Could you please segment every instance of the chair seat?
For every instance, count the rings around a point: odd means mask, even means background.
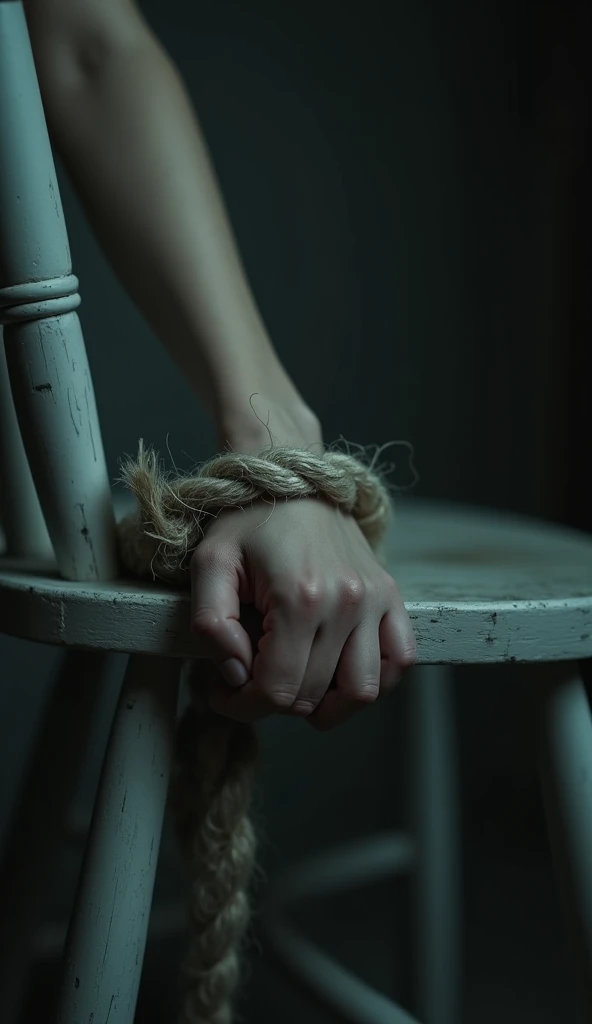
[[[386,544],[388,569],[397,580],[416,631],[419,664],[570,660],[592,657],[592,537],[562,527],[500,512],[410,498],[397,500],[395,518]],[[0,619],[2,631],[19,638],[80,648],[184,657],[200,657],[198,640],[189,632],[190,594],[169,586],[122,579],[105,583],[79,583],[62,580],[52,559],[0,557]]]

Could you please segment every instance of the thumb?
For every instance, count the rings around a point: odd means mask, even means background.
[[[192,599],[191,604],[191,630],[200,638],[204,653],[216,666],[230,685],[241,686],[248,680],[251,671],[253,656],[250,638],[240,621],[241,608],[239,596],[239,579],[238,564],[241,552],[226,547],[223,555],[215,551],[197,548],[192,557],[191,566]]]

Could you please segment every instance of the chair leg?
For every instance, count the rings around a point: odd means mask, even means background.
[[[567,924],[581,981],[586,1024],[592,1024],[592,717],[586,691],[576,664],[558,663],[546,666],[539,684],[530,688],[535,701],[540,779],[552,853]]]
[[[412,726],[410,731],[414,833],[417,843],[417,866],[414,880],[413,931],[415,938],[414,977],[414,1011],[424,1024],[458,1024],[461,1019],[461,875],[460,864],[461,842],[457,762],[452,699],[452,670],[444,666],[417,666],[410,684]]]
[[[58,1024],[85,1024],[113,1019],[125,1024],[133,1023],[140,981],[173,751],[181,660],[133,655],[129,660],[102,768],[83,865],[65,946],[62,983],[57,1016]]]
[[[67,813],[86,753],[88,737],[99,692],[106,657],[101,654],[68,650],[60,663],[41,726],[34,745],[0,862],[0,991],[2,995],[2,1020],[7,1024],[15,1024],[19,1015],[30,958],[33,936],[43,914],[43,901],[51,883],[51,877],[64,827]]]

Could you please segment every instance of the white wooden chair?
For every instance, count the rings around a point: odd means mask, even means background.
[[[389,558],[415,627],[421,674],[411,683],[412,719],[408,724],[412,754],[409,777],[415,816],[413,835],[385,832],[287,869],[269,885],[261,923],[267,951],[297,985],[349,1024],[412,1024],[416,1020],[354,976],[291,924],[288,910],[299,901],[347,890],[395,873],[414,873],[416,1013],[425,1024],[460,1024],[458,811],[453,758],[454,743],[446,666],[494,663],[536,663],[541,667],[537,685],[529,684],[542,790],[552,852],[582,996],[585,1024],[592,1024],[592,716],[577,662],[592,656],[592,539],[580,533],[526,518],[434,502],[399,502],[394,532],[390,536]]]
[[[0,559],[0,629],[9,635],[66,648],[67,654],[25,786],[18,820],[8,843],[0,886],[0,994],[3,1021],[15,1024],[35,926],[37,899],[51,880],[51,852],[58,842],[100,684],[104,653],[114,651],[130,655],[106,753],[66,945],[58,1014],[60,1024],[116,1019],[132,1024],[137,999],[170,769],[180,670],[183,659],[199,655],[189,631],[189,595],[119,578],[113,505],[85,348],[76,310],[80,300],[21,0],[0,0],[0,321],[4,326],[6,362],[0,358],[0,478],[5,547]],[[290,926],[282,911],[294,898],[413,867],[416,877],[418,1015],[425,1024],[458,1024],[460,1017],[458,830],[453,751],[446,664],[506,661],[540,662],[542,684],[532,693],[540,739],[542,778],[552,843],[589,1020],[592,1016],[592,720],[576,661],[592,657],[592,542],[576,533],[513,518],[414,502],[400,507],[392,538],[392,565],[415,623],[419,665],[430,666],[413,685],[412,764],[416,825],[412,836],[384,835],[324,860],[293,871],[270,887],[263,924],[272,952],[310,992],[348,1021],[370,1024],[404,1024],[415,1019],[349,975]]]
[[[104,651],[127,650],[130,656],[106,754],[74,910],[66,944],[59,1021],[106,1020],[115,1001],[119,1020],[133,1021],[166,799],[182,657],[191,653],[187,598],[118,581],[114,512],[88,362],[78,315],[78,280],[73,276],[66,228],[23,7],[20,0],[0,0],[0,309],[6,356],[0,363],[2,414],[2,507],[7,544],[0,571],[0,628],[7,634],[68,647],[69,652],[35,761],[39,772],[29,780],[16,833],[9,843],[2,886],[2,1020],[16,1020],[40,886],[49,884],[45,825],[54,842],[64,821],[69,785],[84,746],[84,721],[88,721]],[[72,720],[71,700],[77,703],[82,719],[72,731],[72,745],[65,751],[60,719]],[[6,367],[26,456],[14,420]]]

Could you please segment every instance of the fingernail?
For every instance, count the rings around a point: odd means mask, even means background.
[[[246,682],[248,678],[248,674],[246,669],[242,663],[236,658],[231,658],[222,663],[219,668],[221,673],[226,681],[230,686],[237,687],[243,686]]]

